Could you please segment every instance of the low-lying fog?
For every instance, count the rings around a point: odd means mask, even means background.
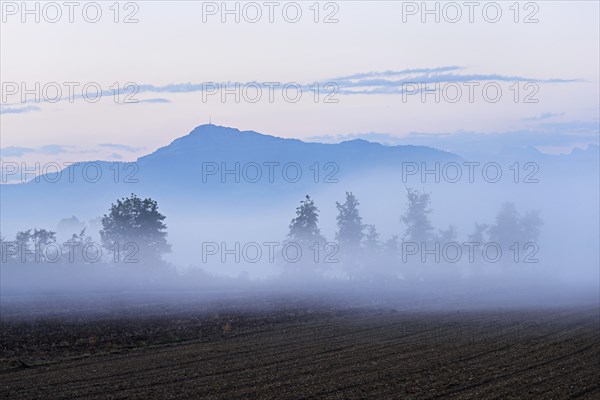
[[[523,306],[597,302],[599,275],[599,204],[597,171],[583,171],[579,176],[552,174],[541,168],[536,182],[515,182],[512,175],[492,184],[475,175],[475,182],[431,182],[432,178],[415,175],[401,179],[397,171],[374,170],[326,184],[314,185],[305,193],[273,198],[271,194],[245,201],[247,190],[261,191],[252,185],[233,193],[237,202],[201,201],[176,195],[153,195],[151,191],[135,193],[140,198],[110,212],[110,204],[91,215],[54,215],[50,208],[45,221],[10,220],[10,214],[3,210],[3,226],[22,226],[17,230],[3,229],[1,281],[2,302],[21,302],[27,296],[100,295],[117,298],[127,292],[145,296],[202,292],[202,297],[267,293],[282,295],[291,293],[336,294],[345,302],[365,304],[365,298],[396,300],[400,303],[439,306],[446,301],[460,302],[461,306]],[[155,208],[144,199],[149,197],[156,201]]]

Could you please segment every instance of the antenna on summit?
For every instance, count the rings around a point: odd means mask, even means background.
[[[212,124],[212,121],[210,113],[209,116],[209,124]]]

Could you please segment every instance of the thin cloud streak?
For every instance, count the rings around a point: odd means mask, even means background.
[[[41,110],[40,107],[34,106],[28,106],[19,108],[9,107],[4,107],[0,106],[0,114],[20,114],[32,112],[37,112]]]
[[[478,82],[524,82],[558,84],[586,82],[580,79],[568,79],[556,78],[546,79],[518,76],[510,76],[498,74],[462,74],[450,73],[454,71],[463,70],[465,67],[453,66],[446,66],[435,68],[408,69],[400,71],[388,71],[360,73],[319,82],[323,90],[330,90],[327,85],[335,84],[340,89],[336,92],[342,95],[402,95],[409,84],[412,95],[419,91],[421,84],[425,86],[434,84]],[[201,83],[174,83],[161,86],[150,84],[137,85],[136,94],[147,93],[169,93],[176,94],[197,92],[214,91],[217,85],[225,85],[230,88],[237,84],[241,86],[248,85],[256,85],[263,88],[263,82],[254,81],[244,82],[229,81],[225,82],[212,82],[208,81]],[[170,100],[162,98],[153,98],[138,101],[134,103],[169,103]],[[314,90],[314,82],[309,83],[297,83],[302,90]],[[115,95],[115,90],[105,90],[101,92],[102,97]],[[131,89],[119,88],[117,92],[124,95],[131,94]],[[279,82],[275,88],[280,88],[284,85],[292,82]],[[82,99],[83,95],[73,97],[77,99]],[[400,79],[385,79],[391,77],[397,77]],[[61,101],[67,100],[66,96]],[[38,107],[32,107],[31,111]]]

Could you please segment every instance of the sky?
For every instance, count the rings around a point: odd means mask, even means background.
[[[133,160],[171,142],[201,124],[212,123],[284,137],[328,141],[345,137],[402,138],[412,134],[514,134],[535,132],[528,143],[539,148],[561,152],[598,142],[600,83],[599,3],[595,1],[574,2],[549,1],[529,2],[481,2],[472,10],[460,2],[428,2],[427,9],[440,11],[437,15],[423,13],[422,2],[362,1],[326,2],[276,2],[271,10],[266,2],[227,2],[226,14],[221,2],[163,1],[125,2],[78,2],[69,23],[69,9],[62,3],[28,2],[31,14],[24,13],[21,2],[2,1],[0,33],[0,75],[2,94],[0,114],[2,161],[32,162],[102,160]],[[101,94],[96,103],[82,95],[83,86]],[[57,87],[64,97],[55,102]],[[230,91],[223,99],[223,82]],[[74,98],[69,99],[68,88],[73,87]],[[34,91],[23,98],[23,88]],[[294,93],[302,93],[295,102]]]

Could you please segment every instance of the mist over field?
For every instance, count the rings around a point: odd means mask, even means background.
[[[88,162],[3,188],[3,222],[1,285],[3,295],[27,295],[101,292],[208,291],[245,290],[252,292],[291,290],[378,295],[380,291],[394,292],[399,299],[433,292],[453,298],[459,295],[466,306],[519,299],[521,305],[546,302],[593,301],[598,294],[598,169],[597,145],[565,155],[545,155],[533,149],[514,159],[501,154],[466,157],[430,147],[407,145],[383,145],[358,139],[331,145],[285,139],[213,125],[201,125],[174,142],[131,163]]]
[[[262,1],[1,1],[0,11],[0,397],[12,400],[201,399],[598,399],[600,393],[600,3],[591,1]]]

